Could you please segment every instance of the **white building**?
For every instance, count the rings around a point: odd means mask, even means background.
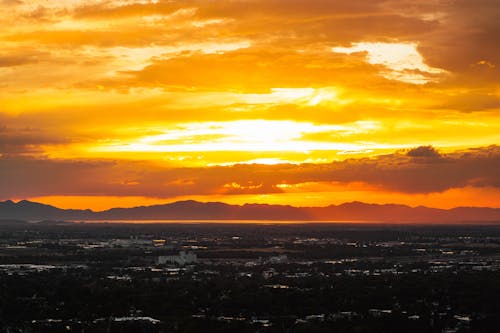
[[[180,251],[178,255],[164,256],[158,256],[156,264],[166,264],[168,263],[182,265],[196,263],[197,261],[197,256],[195,253],[191,252]]]
[[[267,261],[268,263],[273,264],[279,264],[286,263],[288,262],[288,258],[287,255],[280,255],[276,256],[271,256]]]

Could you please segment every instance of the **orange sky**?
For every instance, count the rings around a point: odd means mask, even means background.
[[[103,209],[115,206],[131,206],[189,199],[235,203],[251,202],[317,206],[356,200],[374,203],[398,203],[448,208],[462,205],[500,207],[500,43],[500,3],[495,0],[383,0],[363,1],[341,0],[241,0],[199,1],[125,0],[119,1],[35,0],[0,0],[0,153],[0,199],[30,199],[63,207]]]

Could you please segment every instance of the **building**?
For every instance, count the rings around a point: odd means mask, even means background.
[[[268,263],[273,264],[281,264],[286,263],[288,262],[288,258],[287,255],[280,255],[276,256],[271,256],[267,261]]]
[[[182,265],[196,263],[197,261],[197,256],[195,253],[191,252],[180,251],[178,255],[164,256],[158,256],[157,259],[156,263],[159,264],[175,264]]]

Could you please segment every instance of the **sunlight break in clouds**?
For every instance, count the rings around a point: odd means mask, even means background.
[[[366,149],[368,145],[342,141],[336,142],[318,142],[305,140],[301,137],[310,134],[322,134],[329,135],[335,132],[339,137],[343,137],[376,130],[379,125],[375,122],[358,122],[346,125],[319,125],[290,121],[250,120],[227,122],[213,122],[180,124],[174,128],[166,130],[161,134],[143,137],[128,143],[94,147],[93,149],[98,151],[123,152],[129,151],[144,152],[193,152],[216,151],[289,151],[334,150],[358,151]]]
[[[349,103],[350,101],[346,99],[339,98],[337,89],[333,87],[313,88],[271,88],[271,93],[253,94],[240,94],[239,98],[247,103],[256,104],[295,104],[305,106],[316,106],[320,104],[335,104],[344,105]]]
[[[117,71],[133,70],[138,71],[151,64],[154,59],[160,57],[163,59],[168,59],[174,57],[179,53],[188,51],[209,54],[217,53],[220,54],[225,52],[237,50],[242,48],[246,48],[250,46],[250,42],[246,41],[240,41],[223,40],[216,42],[211,42],[195,44],[187,44],[176,46],[153,46],[130,48],[132,47],[115,47],[107,49],[101,48],[87,48],[87,52],[92,53],[102,53],[103,56],[109,55],[115,57],[115,61],[117,66]]]
[[[351,47],[333,47],[332,51],[338,53],[343,53],[350,54],[358,52],[367,52],[367,59],[370,64],[379,64],[386,67],[390,70],[381,74],[388,78],[415,84],[423,84],[436,80],[434,76],[440,74],[444,74],[446,71],[426,65],[422,56],[417,49],[417,45],[413,43],[381,43],[362,42],[358,43],[353,43]]]

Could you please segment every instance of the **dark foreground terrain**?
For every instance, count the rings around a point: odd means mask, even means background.
[[[496,332],[500,313],[500,227],[493,225],[438,226],[317,224],[266,225],[262,224],[141,224],[25,223],[16,221],[1,221],[0,229],[0,332],[409,332]]]

